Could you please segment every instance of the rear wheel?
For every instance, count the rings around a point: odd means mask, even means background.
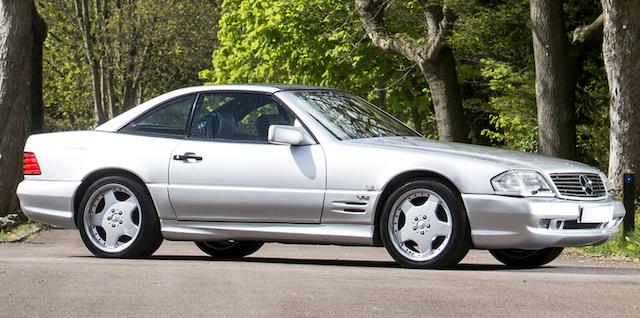
[[[101,257],[130,258],[147,257],[154,253],[162,242],[159,222],[154,204],[142,185],[127,178],[119,176],[101,178],[90,185],[81,202],[78,218],[80,234],[85,245],[94,255]]]
[[[436,180],[426,180],[410,181],[391,194],[385,205],[379,224],[382,241],[387,250],[396,261],[403,266],[413,268],[440,268],[458,263],[467,253],[470,247],[469,226],[465,210],[460,198],[453,190]]]
[[[538,267],[549,263],[557,258],[564,249],[561,247],[551,247],[538,250],[507,249],[500,249],[488,250],[497,260],[506,265],[512,267]]]
[[[240,258],[251,254],[257,251],[263,246],[263,242],[246,241],[228,240],[223,241],[198,241],[194,242],[202,251],[214,258]]]

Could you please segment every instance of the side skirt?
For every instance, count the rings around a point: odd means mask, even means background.
[[[298,224],[276,223],[244,223],[161,220],[161,231],[166,240],[191,241],[244,240],[290,243],[304,243],[373,246],[373,225],[353,224]]]

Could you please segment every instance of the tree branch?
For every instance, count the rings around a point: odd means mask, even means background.
[[[436,39],[439,29],[439,24],[443,17],[443,13],[440,6],[431,4],[431,5],[425,0],[417,0],[417,2],[421,7],[423,11],[427,25],[427,33],[428,39]]]
[[[446,39],[449,35],[452,28],[453,21],[455,17],[447,6],[442,6],[442,17],[437,27],[437,31],[433,37],[429,36],[429,46],[427,52],[427,59],[432,60],[437,59],[440,52],[442,48],[446,46]]]
[[[397,33],[391,34],[384,24],[384,2],[372,0],[355,0],[356,7],[360,15],[365,31],[374,44],[382,50],[399,54],[416,63],[421,63],[423,59],[421,52],[426,52],[426,47],[419,44],[413,39],[406,34],[402,33]]]
[[[598,39],[602,39],[604,20],[604,14],[600,14],[590,25],[585,25],[577,27],[572,33],[572,45],[582,44],[586,44]]]
[[[79,28],[80,28],[85,48],[85,52],[89,63],[95,63],[95,58],[93,50],[92,36],[90,32],[90,21],[87,12],[87,1],[75,0],[74,2],[75,6],[76,16]]]
[[[452,27],[453,21],[455,18],[452,12],[446,5],[442,6],[430,3],[426,0],[417,0],[417,3],[421,6],[424,13],[427,24],[427,28],[428,44],[427,44],[424,58],[427,60],[432,60],[437,59],[439,53],[445,45],[446,38],[450,33]]]

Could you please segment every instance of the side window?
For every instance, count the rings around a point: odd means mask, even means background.
[[[150,111],[135,120],[121,130],[125,132],[158,134],[183,137],[187,134],[188,124],[192,107],[195,101],[196,95],[189,95],[169,102]]]
[[[200,95],[194,120],[190,134],[190,139],[238,141],[263,143],[267,143],[268,130],[271,125],[293,125],[294,117],[272,97],[264,94],[238,93],[213,93]]]

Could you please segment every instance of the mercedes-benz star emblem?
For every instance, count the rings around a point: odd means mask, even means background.
[[[593,187],[591,180],[588,179],[587,176],[583,175],[580,175],[579,180],[580,178],[580,183],[583,191],[588,195],[592,195],[594,190]]]

